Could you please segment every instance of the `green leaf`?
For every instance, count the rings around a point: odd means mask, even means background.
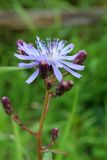
[[[19,70],[23,69],[24,68],[17,67],[13,67],[3,66],[5,67],[0,67],[0,74],[6,72]]]
[[[16,123],[12,121],[13,128],[14,134],[15,140],[14,138],[15,142],[16,154],[16,160],[23,160],[23,148],[21,139],[20,135],[19,128]]]
[[[68,153],[66,152],[61,150],[55,149],[51,149],[51,153],[52,152],[56,154],[59,154],[66,155],[67,157]]]
[[[44,153],[44,155],[43,160],[52,160],[52,153],[50,152],[46,152],[48,153]]]

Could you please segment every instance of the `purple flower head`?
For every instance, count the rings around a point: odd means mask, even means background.
[[[32,62],[28,63],[22,63],[24,62],[19,63],[19,67],[26,68],[35,68],[35,69],[34,73],[30,76],[26,82],[27,83],[29,84],[35,80],[38,75],[41,75],[43,79],[44,78],[48,78],[46,77],[53,73],[58,80],[59,81],[61,81],[63,78],[62,74],[60,70],[62,68],[66,70],[66,71],[70,73],[74,76],[78,78],[79,78],[82,76],[75,71],[76,70],[84,70],[84,66],[77,64],[73,63],[73,62],[76,57],[78,53],[72,56],[68,56],[69,53],[73,50],[74,46],[74,44],[72,43],[68,45],[65,44],[67,43],[63,40],[59,41],[58,39],[54,39],[53,42],[51,39],[47,39],[46,43],[39,39],[41,38],[37,37],[36,42],[37,48],[33,48],[35,47],[31,44],[27,44],[22,40],[17,41],[18,50],[26,54],[15,54],[16,57],[22,60],[28,61],[29,60]],[[42,73],[43,72],[45,73]]]

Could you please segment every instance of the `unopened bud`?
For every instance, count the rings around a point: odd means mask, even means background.
[[[59,85],[56,90],[56,95],[59,96],[63,95],[65,91],[66,82],[65,81],[61,81]]]
[[[44,79],[48,77],[49,71],[49,66],[47,62],[43,60],[39,63],[39,72],[42,78]]]
[[[24,41],[20,39],[18,41],[17,39],[16,45],[19,46],[19,45],[23,46]]]
[[[79,65],[83,64],[83,63],[87,57],[87,53],[83,50],[79,51],[79,52],[76,57],[73,61],[73,63],[77,64],[81,64]]]
[[[18,48],[17,53],[22,55],[26,55],[24,51],[22,49],[18,49],[20,48],[19,45],[23,46],[24,41],[20,39],[21,40],[17,40],[16,44]]]
[[[74,85],[73,81],[67,81],[66,88],[65,86],[65,91],[69,91],[73,86]]]
[[[56,95],[59,96],[63,95],[64,93],[65,92],[70,90],[73,86],[73,81],[61,81],[57,89],[56,90]]]
[[[12,105],[10,99],[9,98],[4,96],[3,98],[2,96],[1,102],[5,111],[8,115],[12,115],[13,111]]]
[[[55,141],[58,136],[59,132],[59,129],[57,128],[53,128],[51,132],[51,136],[52,140],[54,140]]]

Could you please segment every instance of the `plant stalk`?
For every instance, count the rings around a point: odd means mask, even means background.
[[[45,96],[45,98],[42,112],[40,120],[39,129],[38,133],[38,137],[35,138],[37,138],[38,148],[38,160],[42,160],[42,151],[41,153],[42,147],[42,137],[43,127],[46,115],[48,108],[49,101],[50,97],[49,91],[46,91]]]

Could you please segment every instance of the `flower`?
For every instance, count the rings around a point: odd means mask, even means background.
[[[35,47],[31,44],[27,44],[22,40],[18,40],[17,42],[18,52],[19,50],[18,54],[15,54],[16,57],[22,60],[29,60],[32,62],[28,63],[24,63],[22,62],[17,65],[22,68],[35,68],[35,69],[34,73],[30,76],[26,82],[27,83],[29,84],[35,80],[38,75],[41,75],[42,78],[47,78],[51,73],[54,74],[58,81],[61,81],[63,78],[62,74],[60,70],[62,68],[64,69],[71,74],[76,77],[79,78],[82,76],[74,70],[84,70],[84,66],[82,65],[77,64],[73,63],[73,59],[74,61],[78,54],[77,52],[75,55],[69,56],[68,55],[73,49],[74,48],[74,44],[72,43],[68,45],[65,44],[67,43],[63,40],[54,39],[53,42],[51,39],[47,39],[46,42],[46,43],[41,40],[40,39],[38,36],[35,42],[36,42],[37,48],[33,48]]]

